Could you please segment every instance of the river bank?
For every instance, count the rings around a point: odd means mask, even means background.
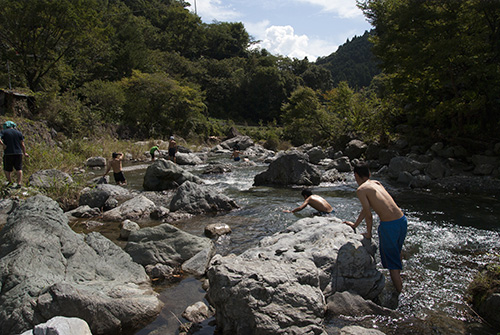
[[[411,330],[411,316],[417,316],[429,322],[436,319],[450,319],[442,326],[470,331],[479,327],[463,301],[466,284],[481,265],[495,259],[489,253],[499,253],[496,213],[500,213],[496,196],[491,194],[460,194],[448,191],[437,193],[428,188],[415,188],[391,178],[389,174],[382,171],[373,177],[383,180],[388,186],[398,203],[410,215],[412,227],[405,248],[405,279],[409,291],[402,296],[399,309],[406,315],[404,320],[395,324],[395,320],[363,318],[359,319],[341,319],[333,322],[332,331],[342,324],[361,324],[368,326],[374,324],[388,334],[407,333]],[[182,167],[202,178],[220,193],[226,194],[240,204],[240,209],[225,214],[196,216],[175,221],[176,226],[197,236],[203,236],[203,228],[210,222],[227,222],[233,230],[229,237],[218,242],[218,249],[220,254],[241,253],[258,244],[262,238],[278,232],[298,219],[311,213],[306,213],[296,216],[282,213],[283,209],[293,206],[300,200],[298,187],[283,187],[253,186],[254,177],[269,166],[262,159],[254,158],[255,166],[230,163],[231,171],[227,173],[208,175],[203,175],[203,171],[213,163],[227,164],[229,155],[225,152],[214,152],[202,165],[187,165]],[[352,219],[359,209],[355,194],[355,185],[350,172],[343,172],[341,180],[322,182],[314,187],[316,192],[334,204],[339,218]],[[175,334],[178,324],[170,312],[189,302],[176,300],[183,295],[176,291],[175,284],[169,288],[165,288],[166,294],[163,299],[168,300],[170,309],[164,311],[157,320],[137,334],[153,334],[161,330]],[[142,193],[145,170],[150,163],[139,165],[125,166],[130,189]],[[79,221],[78,230],[85,233],[102,230],[110,239],[119,241],[119,222],[109,222],[101,226],[85,226]],[[194,289],[203,295],[201,286],[196,279],[185,278],[178,286],[188,286],[188,291]],[[162,221],[141,221],[141,226],[157,225]],[[472,176],[472,179],[489,180],[490,176]],[[180,314],[175,314],[181,321],[185,321]],[[408,329],[400,329],[405,323]],[[328,164],[320,165],[325,170]],[[460,283],[453,283],[459,277]],[[457,320],[462,326],[456,327]]]

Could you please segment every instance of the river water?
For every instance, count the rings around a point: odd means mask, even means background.
[[[337,319],[328,325],[329,329],[346,324],[356,324],[370,328],[377,328],[388,334],[420,334],[425,332],[414,328],[414,317],[422,319],[449,334],[497,334],[496,331],[481,323],[464,301],[464,294],[475,273],[484,265],[498,258],[500,253],[500,200],[492,196],[440,193],[435,194],[430,191],[416,191],[393,184],[383,178],[375,175],[371,177],[382,182],[408,217],[408,233],[403,249],[403,273],[404,291],[400,296],[397,310],[404,316],[396,320],[374,316]],[[206,224],[224,222],[232,228],[231,234],[217,241],[218,252],[224,255],[231,253],[237,254],[257,245],[260,239],[280,231],[297,220],[311,215],[314,211],[309,207],[296,214],[283,213],[283,209],[291,209],[302,203],[299,187],[252,187],[255,175],[268,168],[260,162],[257,166],[244,166],[239,162],[232,162],[224,155],[211,160],[233,163],[232,172],[215,175],[200,175],[205,166],[183,167],[204,179],[207,184],[236,201],[240,208],[230,212],[213,216],[201,216],[175,223],[176,227],[202,237]],[[205,292],[201,287],[201,281],[188,276],[178,283],[156,287],[165,306],[156,320],[135,334],[139,335],[178,334],[179,322],[187,322],[180,316],[186,307],[198,301],[204,301]],[[351,174],[345,174],[346,182],[324,183],[312,188],[314,193],[322,196],[333,206],[339,218],[355,221],[361,207],[355,195],[356,184]],[[141,190],[145,167],[137,169],[124,169],[130,188]],[[196,334],[214,334],[213,322],[205,322]],[[119,232],[117,228],[106,232],[106,236],[116,239]],[[379,241],[376,232],[378,219],[374,214],[374,241]],[[363,232],[366,226],[362,223],[358,232]],[[389,282],[388,271],[382,270]],[[380,260],[377,253],[378,268],[381,268]],[[161,223],[148,222],[148,225]]]

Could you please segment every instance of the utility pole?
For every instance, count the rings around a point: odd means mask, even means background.
[[[195,9],[195,13],[197,16],[197,5],[196,0],[194,0]]]

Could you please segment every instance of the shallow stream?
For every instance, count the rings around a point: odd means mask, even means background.
[[[419,191],[393,186],[386,180],[375,175],[373,179],[381,180],[409,218],[408,233],[403,250],[403,272],[404,290],[400,297],[398,310],[405,316],[396,320],[373,316],[360,319],[352,318],[339,319],[327,326],[332,328],[345,324],[356,324],[370,328],[377,328],[388,334],[415,334],[413,316],[423,319],[430,324],[439,324],[440,329],[448,329],[447,334],[498,334],[494,330],[480,323],[464,300],[464,294],[475,273],[484,265],[499,257],[500,251],[500,200],[494,197],[444,193],[434,194],[429,191]],[[217,242],[218,252],[224,255],[231,253],[237,254],[257,245],[261,238],[278,232],[299,219],[311,215],[314,211],[309,207],[296,214],[283,213],[283,209],[291,209],[302,203],[301,188],[252,187],[254,176],[267,168],[264,164],[245,168],[238,162],[233,162],[232,172],[215,175],[200,175],[205,166],[184,167],[202,178],[210,185],[237,202],[241,209],[215,216],[200,216],[173,224],[179,228],[202,237],[206,224],[224,222],[231,227],[232,233]],[[188,276],[178,283],[156,287],[165,306],[155,321],[136,333],[136,335],[177,334],[180,322],[187,322],[180,316],[187,306],[204,299],[204,291],[199,280]],[[339,218],[354,221],[359,213],[360,206],[355,194],[356,185],[353,177],[347,173],[345,182],[333,183],[323,183],[313,188],[313,192],[322,196],[333,206]],[[141,190],[146,165],[125,170],[129,188]],[[99,229],[109,238],[116,241],[119,235],[118,224],[108,224]],[[214,334],[214,326],[206,321],[196,334]],[[374,240],[379,241],[376,232],[378,219],[374,216]],[[228,158],[220,156],[215,161],[230,162]],[[365,227],[363,222],[359,229],[362,233]],[[380,260],[377,253],[378,268],[381,268]],[[389,281],[388,272],[381,270]],[[148,221],[147,225],[160,224]]]

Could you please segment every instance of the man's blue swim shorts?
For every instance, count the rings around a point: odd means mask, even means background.
[[[392,270],[402,270],[401,254],[402,248],[407,232],[407,219],[404,214],[401,218],[393,221],[380,222],[378,229],[380,254],[383,267]]]

